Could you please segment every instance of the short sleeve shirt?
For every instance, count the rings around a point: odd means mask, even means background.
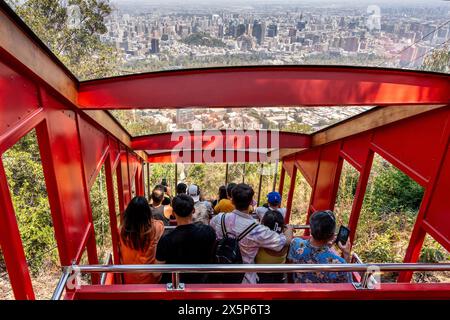
[[[177,226],[174,230],[161,238],[158,244],[156,252],[156,260],[163,261],[167,264],[207,264],[213,262],[213,253],[215,245],[216,235],[212,227],[199,223],[190,224]],[[180,274],[180,281],[187,283],[202,283],[206,281],[205,274]],[[170,281],[170,274],[165,273],[161,282],[166,283]]]
[[[300,239],[299,237],[292,240],[288,256],[288,258],[292,263],[299,264],[331,264],[346,263],[346,261],[341,257],[337,255],[327,246],[317,248],[312,246],[309,240]],[[346,272],[300,272],[298,273],[294,273],[294,281],[297,283],[343,283],[352,281],[350,273]]]
[[[200,201],[196,203],[195,203],[194,207],[195,211],[193,214],[193,221],[196,222],[200,222],[206,225],[209,225],[210,216],[212,216],[213,212],[212,206],[209,202],[205,201]]]

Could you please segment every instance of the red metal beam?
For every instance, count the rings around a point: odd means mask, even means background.
[[[170,132],[136,137],[131,139],[131,145],[134,150],[144,150],[151,153],[151,151],[191,149],[252,149],[261,148],[268,149],[273,148],[277,149],[290,148],[308,148],[311,144],[311,136],[306,134],[265,130],[211,130],[207,131],[192,131]]]
[[[113,170],[111,166],[110,155],[109,156],[105,163],[105,171],[108,202],[109,215],[110,221],[110,226],[112,243],[113,263],[119,264],[120,262],[118,249],[119,247],[119,240],[118,229],[117,216],[118,212],[116,212],[114,187],[113,174]]]
[[[1,157],[0,158],[0,207],[2,208],[0,211],[0,246],[3,252],[8,274],[15,298],[19,300],[34,300],[35,298],[31,280],[24,250],[22,243],[18,226],[7,180]]]
[[[295,284],[245,285],[241,284],[237,285],[228,284],[216,285],[188,284],[184,291],[167,291],[165,284],[151,285],[120,285],[98,286],[82,286],[71,298],[83,300],[90,299],[94,300],[113,299],[144,299],[167,300],[214,299],[227,299],[238,300],[242,299],[257,300],[284,299],[341,299],[364,300],[387,299],[450,299],[450,284],[405,284],[393,283],[381,284],[381,289],[371,290],[356,290],[351,283],[333,284],[322,283],[320,284],[305,283]]]
[[[448,104],[450,100],[449,96],[450,82],[447,75],[441,74],[376,68],[312,66],[251,66],[247,67],[234,67],[169,71],[117,77],[80,83],[78,101],[79,107],[83,109],[129,109],[201,107],[250,107],[291,106],[295,105],[310,106],[361,105],[422,104]]]
[[[362,168],[362,171],[359,177],[354,200],[353,201],[352,209],[350,214],[349,223],[350,234],[349,237],[351,245],[355,244],[354,243],[356,232],[361,211],[367,187],[368,181],[370,176],[374,154],[372,150],[368,150],[367,153],[366,160]]]
[[[422,201],[410,239],[403,262],[414,262],[418,261],[427,231],[442,245],[449,243],[449,239],[444,237],[436,237],[437,234],[434,228],[426,222],[426,217],[438,183],[442,168],[446,152],[449,147],[450,141],[450,119],[448,117],[441,140],[438,142],[440,146],[439,154],[439,158],[435,166],[430,180],[426,188]],[[410,282],[414,273],[410,272],[401,272],[397,281],[402,282]],[[446,219],[446,224],[450,220]]]
[[[286,223],[289,223],[291,214],[293,199],[295,188],[297,172],[297,168],[294,164],[293,169],[293,171],[291,176],[289,189],[286,207],[286,215],[285,219]]]

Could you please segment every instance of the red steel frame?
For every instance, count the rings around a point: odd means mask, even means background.
[[[170,161],[164,152],[153,158],[141,154],[137,150],[172,152],[173,145],[167,144],[167,134],[132,138],[101,111],[94,118],[82,110],[87,109],[206,106],[211,107],[231,106],[236,107],[279,105],[381,105],[437,105],[434,109],[391,123],[376,122],[372,127],[319,144],[315,143],[320,133],[311,136],[285,133],[280,134],[280,147],[300,151],[284,157],[278,190],[283,191],[285,174],[291,175],[287,220],[291,212],[296,177],[300,172],[312,187],[308,216],[315,210],[333,209],[344,158],[361,173],[350,218],[351,240],[354,240],[374,153],[378,153],[425,188],[425,193],[405,257],[404,262],[416,262],[426,234],[430,235],[450,251],[450,222],[442,217],[449,217],[448,192],[450,188],[450,137],[449,80],[448,75],[394,70],[339,67],[256,67],[176,71],[123,77],[79,83],[12,12],[2,5],[0,9],[0,23],[8,25],[10,32],[21,37],[18,43],[7,41],[8,32],[0,35],[0,156],[31,130],[36,130],[61,265],[69,265],[80,260],[86,250],[90,264],[98,264],[89,191],[103,165],[105,169],[113,246],[113,262],[119,264],[116,200],[121,213],[131,198],[133,186],[137,195],[144,195],[143,161]],[[34,299],[34,293],[22,244],[3,164],[0,158],[0,242],[14,294],[17,299]],[[305,286],[301,294],[293,287],[278,290],[276,285],[266,289],[224,285],[221,290],[203,286],[196,287],[204,293],[189,292],[163,296],[167,298],[199,297],[218,298],[253,298],[356,297],[354,289],[342,286],[327,287]],[[450,297],[450,285],[387,284],[375,293],[358,293],[360,298],[413,298],[412,294],[430,290],[430,297]],[[82,298],[112,297],[128,297],[163,298],[162,286],[147,287],[132,286],[125,288],[90,286],[68,296]],[[36,51],[36,56],[65,79],[61,82],[34,65],[16,47],[21,45]],[[113,172],[117,177],[119,198],[115,200]],[[403,273],[400,282],[410,282],[411,273]],[[229,152],[251,153],[243,146]],[[348,292],[339,297],[338,292]]]

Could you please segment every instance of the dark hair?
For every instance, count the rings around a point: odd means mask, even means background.
[[[173,210],[175,214],[181,217],[187,217],[193,213],[194,207],[194,203],[193,198],[185,194],[181,194],[176,196],[172,199],[172,204]]]
[[[329,239],[334,235],[336,227],[336,222],[335,217],[333,212],[329,210],[323,211],[315,211],[310,218],[310,228],[311,234],[316,240],[320,240],[324,241]]]
[[[167,192],[167,186],[162,184],[158,184],[154,187],[154,191],[156,189],[158,189],[164,192]]]
[[[152,214],[148,202],[145,197],[135,196],[130,202],[124,212],[122,225],[120,235],[123,241],[126,246],[135,250],[145,250],[150,243],[150,232],[152,229]]]
[[[271,230],[281,233],[283,230],[285,226],[284,218],[280,212],[276,210],[268,210],[263,217],[261,224],[265,225],[266,226]]]
[[[179,194],[186,194],[187,189],[187,185],[186,184],[181,182],[182,183],[178,183],[178,185],[176,187],[176,192],[177,196]]]
[[[226,186],[220,186],[219,189],[219,197],[218,201],[222,200],[223,199],[227,199],[227,191]]]
[[[233,205],[234,203],[236,209],[239,210],[247,210],[249,207],[253,199],[254,193],[254,191],[251,186],[248,185],[243,183],[241,183],[237,185],[232,189],[232,193]]]
[[[232,196],[232,192],[233,188],[234,188],[238,185],[235,183],[229,183],[226,188],[227,196],[231,198]]]
[[[164,191],[160,189],[162,188],[155,187],[152,192],[151,196],[152,202],[158,205],[163,201],[164,197]]]
[[[171,205],[171,201],[170,197],[166,196],[164,196],[164,198],[161,204],[165,206],[167,205]]]

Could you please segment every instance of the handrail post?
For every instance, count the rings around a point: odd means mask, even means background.
[[[184,283],[180,283],[179,273],[177,272],[173,272],[172,275],[172,282],[167,284],[167,291],[182,291],[186,288],[185,287]]]
[[[100,285],[105,285],[107,276],[107,272],[104,272],[101,274]],[[112,253],[109,253],[106,258],[104,262],[104,266],[105,265],[111,264],[110,263],[112,259]]]
[[[226,163],[225,174],[225,185],[226,187],[228,183],[229,169],[229,165],[230,164]]]
[[[178,180],[178,168],[177,163],[175,163],[174,170],[174,181],[173,192],[172,192],[173,194],[176,193],[176,189]]]
[[[257,206],[259,206],[260,205],[261,195],[262,181],[263,177],[264,163],[261,163],[260,171],[259,174],[260,174],[259,176],[258,193],[257,202]]]

